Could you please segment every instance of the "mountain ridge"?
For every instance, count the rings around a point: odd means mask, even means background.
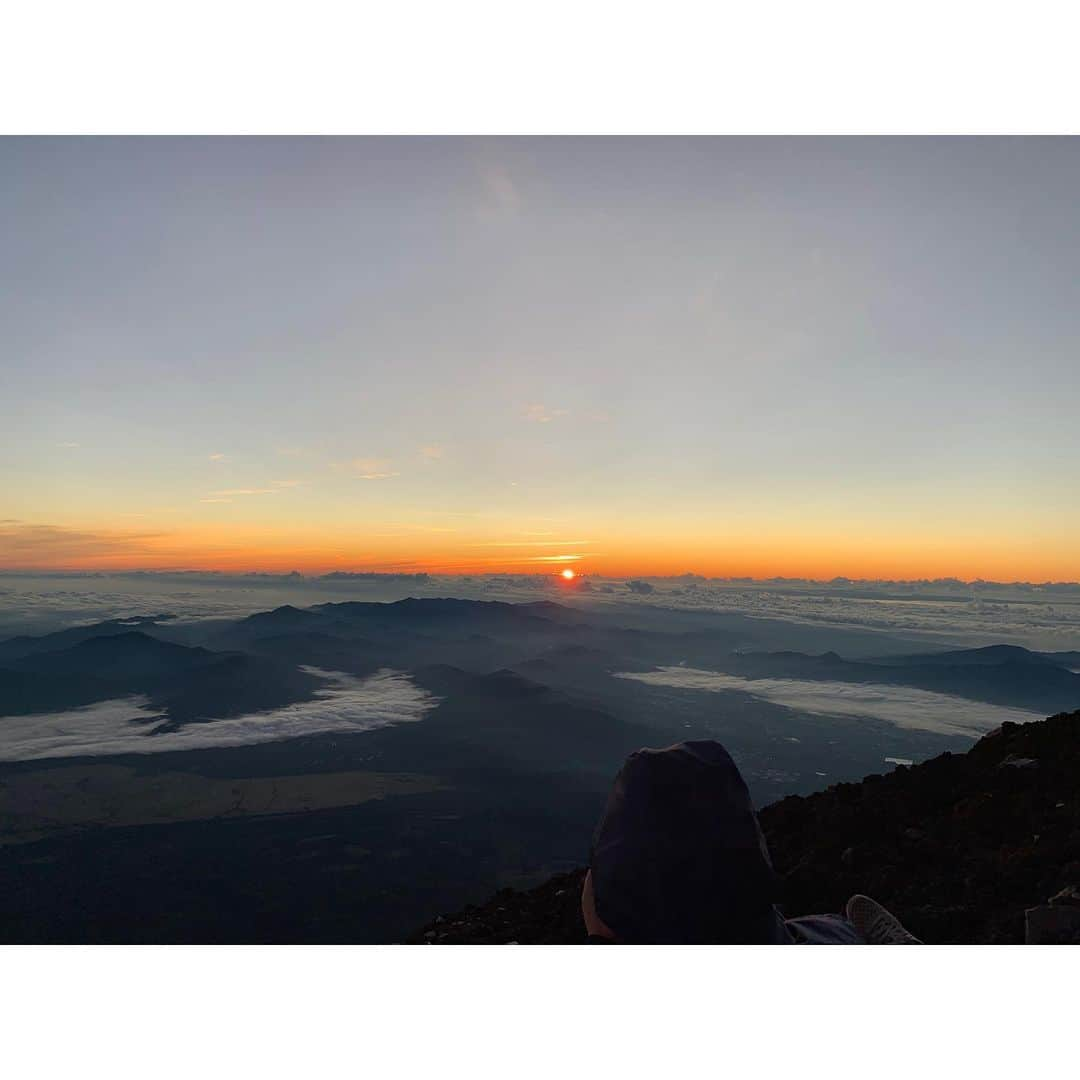
[[[1007,723],[980,739],[966,754],[946,753],[915,766],[899,766],[889,774],[871,774],[858,783],[840,783],[808,796],[791,795],[760,810],[759,817],[782,885],[781,907],[787,917],[840,910],[849,895],[863,891],[887,905],[926,943],[997,944],[1025,942],[1025,913],[1058,897],[1075,895],[1080,876],[1080,710],[1021,725]],[[558,875],[530,890],[502,889],[484,903],[437,917],[406,938],[411,944],[579,944],[586,941],[580,913],[580,895],[585,869]],[[1069,913],[1068,928],[1057,935],[1060,943],[1080,943],[1080,913]]]

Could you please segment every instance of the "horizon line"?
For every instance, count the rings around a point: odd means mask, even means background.
[[[321,573],[305,573],[301,571],[223,570],[178,567],[106,569],[74,568],[56,568],[48,569],[0,567],[0,577],[114,577],[137,576],[203,576],[217,578],[262,578],[286,581],[300,579],[314,581],[324,580],[430,578],[519,578],[556,579],[561,571],[468,571],[455,573],[443,571],[354,571],[332,570]],[[1008,581],[978,577],[970,579],[949,576],[930,578],[859,578],[840,575],[828,578],[776,575],[768,577],[705,575],[689,571],[679,574],[653,574],[606,575],[578,570],[577,579],[622,582],[638,581],[723,583],[728,584],[856,585],[865,584],[978,586],[987,585],[1039,588],[1054,587],[1080,587],[1080,581],[1071,579],[1034,581],[1016,579]]]

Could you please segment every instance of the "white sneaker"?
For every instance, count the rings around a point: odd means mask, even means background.
[[[895,916],[874,899],[861,894],[856,894],[849,899],[845,908],[845,915],[868,944],[883,945],[917,945],[923,943],[906,929]]]

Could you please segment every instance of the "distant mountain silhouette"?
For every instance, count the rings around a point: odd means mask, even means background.
[[[520,604],[481,600],[412,597],[391,603],[349,601],[302,608],[289,604],[231,622],[168,629],[168,639],[153,626],[162,616],[104,622],[37,637],[17,637],[0,643],[0,668],[82,682],[63,694],[27,679],[8,676],[0,686],[0,710],[52,709],[57,701],[86,702],[88,693],[153,693],[155,701],[172,701],[177,718],[210,718],[302,699],[298,695],[314,693],[319,683],[298,669],[301,664],[363,676],[385,667],[409,672],[446,666],[489,679],[491,671],[515,672],[602,703],[613,695],[612,672],[676,664],[734,673],[749,678],[786,678],[903,685],[1045,712],[1080,707],[1080,679],[1074,653],[1041,653],[1006,644],[851,661],[831,650],[817,655],[792,651],[731,652],[737,634],[717,628],[676,633],[614,625],[609,615],[584,612],[547,600]],[[239,653],[249,657],[244,664],[224,657]]]
[[[135,693],[147,694],[153,706],[166,712],[173,724],[245,714],[311,698],[323,684],[319,678],[298,669],[296,665],[236,652],[224,653],[157,640],[138,630],[103,636],[93,636],[69,648],[31,654],[10,662],[9,670],[0,672],[0,714],[47,711]]]
[[[115,632],[120,623],[111,622],[31,639],[23,639],[18,646],[23,655],[5,661],[5,667],[0,670],[0,715],[44,712],[90,704],[96,701],[150,691],[177,677],[183,677],[210,666],[217,654],[201,648],[190,648],[155,639],[141,631],[127,630]],[[47,650],[45,646],[59,643],[68,646]],[[77,644],[69,644],[73,638],[80,639]]]
[[[170,620],[172,615],[159,615],[107,620],[93,624],[75,627],[39,636],[22,635],[0,641],[0,664],[6,664],[14,659],[40,652],[51,652],[71,647],[96,637],[107,637],[130,632],[135,627],[154,627],[158,622]]]
[[[293,631],[257,637],[249,641],[246,647],[251,652],[287,663],[312,665],[320,668],[360,675],[369,674],[386,664],[389,658],[387,648],[373,640],[350,634],[347,639],[321,631]]]
[[[538,656],[515,665],[515,669],[532,677],[541,678],[549,677],[555,673],[565,674],[570,672],[589,673],[607,672],[617,667],[618,654],[608,650],[595,648],[584,645],[568,645],[549,650]]]
[[[290,664],[282,664],[266,658],[239,653],[227,654],[210,654],[213,660],[151,689],[151,703],[169,714],[171,724],[161,730],[193,722],[211,722],[216,719],[259,712],[310,699],[325,684],[321,679]]]
[[[477,676],[444,665],[415,670],[414,679],[443,700],[413,731],[408,725],[372,733],[372,745],[409,743],[425,763],[431,758],[443,767],[497,769],[543,774],[602,773],[614,758],[648,742],[647,730],[507,669]]]
[[[57,711],[87,705],[113,695],[114,690],[108,683],[88,675],[70,675],[60,679],[54,676],[28,671],[19,671],[0,668],[0,725],[4,716]]]
[[[1019,646],[997,644],[980,648],[899,656],[876,661],[880,663],[890,663],[903,665],[988,666],[1006,663],[1058,666],[1066,666],[1049,654],[1035,652]]]
[[[443,620],[471,620],[479,623],[502,622],[548,621],[554,618],[573,618],[573,613],[565,607],[546,601],[531,603],[516,604],[499,601],[485,601],[448,598],[410,598],[390,603],[364,602],[346,602],[317,605],[313,611],[348,619],[363,619],[420,621]]]
[[[39,652],[15,662],[18,669],[56,676],[91,676],[107,680],[129,680],[141,682],[148,678],[158,678],[204,667],[215,659],[215,654],[201,647],[193,648],[159,640],[139,631],[127,631],[116,635],[93,637],[69,648],[47,652]]]
[[[1062,651],[1058,652],[1048,652],[1040,654],[1046,658],[1060,665],[1074,670],[1080,668],[1080,651]]]
[[[298,608],[292,605],[284,605],[268,611],[256,613],[242,619],[236,624],[237,629],[252,630],[262,633],[280,633],[286,630],[305,629],[320,621],[320,614],[312,610]]]
[[[1021,707],[1045,713],[1072,710],[1080,706],[1080,675],[1039,653],[1002,644],[981,649],[909,655],[870,660],[846,660],[832,652],[816,656],[794,652],[746,653],[720,658],[717,668],[751,678],[791,678],[909,686],[993,703]]]
[[[1038,654],[1012,646],[850,661],[837,652],[744,651],[791,635],[661,611],[628,615],[607,609],[591,612],[556,603],[412,598],[395,603],[329,603],[307,608],[289,605],[235,620],[188,621],[166,627],[120,620],[0,643],[0,740],[6,715],[53,712],[110,698],[142,696],[155,716],[154,733],[309,701],[316,714],[330,685],[309,667],[366,676],[385,668],[398,674],[370,687],[375,698],[388,686],[385,727],[306,734],[301,726],[288,739],[123,757],[82,758],[78,768],[134,771],[120,786],[126,799],[145,800],[157,774],[295,779],[336,790],[342,772],[357,772],[358,791],[415,777],[418,793],[298,815],[169,822],[140,826],[137,837],[100,820],[101,828],[76,835],[51,823],[48,797],[42,802],[43,856],[0,848],[0,879],[13,883],[0,898],[0,935],[16,940],[325,941],[398,939],[433,911],[452,910],[510,883],[532,883],[579,864],[612,776],[628,752],[690,738],[719,738],[735,753],[758,805],[879,770],[884,760],[922,760],[971,746],[970,736],[910,729],[881,718],[830,716],[783,706],[745,689],[712,694],[645,684],[615,675],[683,665],[756,679],[794,679],[916,687],[1048,712],[1080,707],[1080,683],[1071,654]],[[393,703],[410,681],[432,696],[429,709],[394,722]],[[3,776],[52,765],[11,761],[0,766]],[[153,915],[133,922],[126,913],[136,907]],[[844,635],[794,639],[843,643]],[[98,886],[101,865],[110,866],[108,881]]]

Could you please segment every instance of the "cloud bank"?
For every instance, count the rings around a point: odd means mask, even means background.
[[[680,667],[662,667],[651,673],[620,673],[617,677],[651,685],[709,692],[738,691],[793,709],[816,715],[879,718],[903,728],[949,735],[980,736],[1007,721],[1022,723],[1043,718],[1041,714],[919,689],[886,685],[788,679],[748,679],[730,674]]]
[[[0,761],[11,761],[126,754],[143,754],[240,746],[328,733],[353,734],[400,723],[419,721],[438,701],[404,674],[386,669],[363,680],[344,673],[304,668],[329,683],[311,700],[260,713],[188,725],[177,731],[159,731],[168,719],[148,707],[147,698],[133,697],[99,702],[86,707],[55,713],[5,717],[0,725]]]
[[[723,582],[692,577],[636,579],[652,590],[631,587],[625,580],[590,576],[589,607],[646,612],[651,609],[744,617],[812,627],[898,635],[944,646],[973,646],[1004,642],[1047,650],[1080,649],[1080,586],[860,582],[857,587],[828,583]],[[171,611],[186,618],[238,617],[287,603],[299,606],[353,597],[353,590],[362,585],[368,599],[395,600],[412,594],[524,601],[544,596],[565,601],[584,600],[583,577],[572,595],[553,576],[560,564],[598,557],[596,552],[566,550],[534,565],[549,572],[431,576],[424,579],[403,579],[371,571],[431,570],[416,563],[351,566],[355,581],[339,572],[326,575],[242,574],[167,571],[122,573],[100,570],[71,574],[0,573],[0,634],[26,632],[26,624],[57,626],[118,616]],[[7,553],[11,565],[25,564],[36,556],[52,558],[61,553],[130,554],[149,547],[160,534],[110,536],[0,521],[0,568]],[[768,640],[768,621],[762,631]]]

